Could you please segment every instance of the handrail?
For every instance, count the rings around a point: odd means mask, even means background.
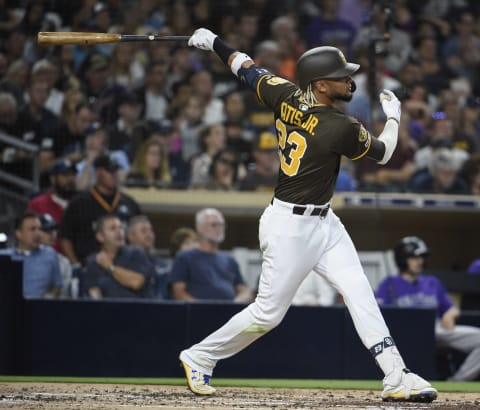
[[[40,187],[40,163],[38,154],[41,148],[36,144],[26,142],[18,138],[0,131],[0,142],[18,149],[24,150],[33,154],[32,167],[32,179],[27,179],[1,169],[0,171],[0,180],[2,180],[11,183],[16,186],[33,192],[38,192]]]
[[[16,148],[20,149],[34,153],[36,153],[40,151],[40,149],[38,145],[23,141],[17,137],[13,136],[10,135],[0,131],[0,142],[3,142]]]

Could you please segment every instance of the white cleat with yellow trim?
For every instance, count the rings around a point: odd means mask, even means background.
[[[411,372],[407,368],[400,371],[395,371],[383,379],[384,389],[381,396],[384,401],[411,402],[431,402],[437,398],[438,391],[431,386],[432,385],[416,374]]]
[[[186,378],[189,389],[194,393],[198,395],[211,395],[215,393],[216,389],[209,385],[211,376],[203,373],[190,367],[186,362],[182,360],[182,356],[180,356],[180,360],[181,364],[185,371]]]

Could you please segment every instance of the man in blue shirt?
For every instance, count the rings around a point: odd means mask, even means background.
[[[400,270],[399,275],[388,277],[381,282],[376,294],[379,305],[388,306],[436,308],[437,321],[435,328],[436,340],[438,344],[456,349],[468,354],[466,359],[455,373],[448,380],[455,381],[464,381],[475,380],[480,374],[480,329],[472,326],[455,325],[456,320],[460,313],[454,305],[442,284],[436,277],[422,274],[424,266],[424,259],[428,252],[425,242],[417,237],[404,237],[394,250],[396,263]]]
[[[99,218],[95,224],[96,239],[100,244],[100,251],[89,256],[87,260],[85,286],[90,297],[94,299],[109,298],[150,298],[154,296],[154,275],[153,268],[142,248],[125,245],[125,228],[117,215],[108,214]]]
[[[196,213],[196,228],[199,238],[199,247],[180,252],[174,260],[170,280],[173,299],[191,301],[200,299],[227,300],[243,303],[251,301],[252,297],[251,291],[245,284],[239,270],[238,264],[231,256],[219,250],[220,245],[225,239],[225,223],[223,215],[216,209],[206,208]]]
[[[57,255],[54,249],[48,246],[44,246],[40,244],[41,238],[41,223],[39,218],[35,212],[27,211],[18,218],[15,222],[16,247],[4,250],[0,253],[10,255],[13,260],[18,260],[23,261],[23,296],[29,298],[55,298],[59,296],[63,285]]]

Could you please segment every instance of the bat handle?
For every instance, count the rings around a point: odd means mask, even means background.
[[[149,41],[188,41],[191,36],[165,36],[153,34],[149,35],[120,35],[120,42],[128,42]]]

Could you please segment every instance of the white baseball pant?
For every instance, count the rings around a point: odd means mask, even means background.
[[[307,204],[304,215],[293,214],[293,204],[274,199],[272,204],[266,208],[260,219],[259,236],[263,259],[257,299],[242,311],[232,317],[226,324],[199,343],[182,352],[182,360],[192,367],[211,376],[216,363],[237,353],[279,324],[285,315],[299,286],[311,270],[323,275],[343,297],[363,344],[368,348],[390,336],[389,331],[382,316],[370,285],[364,273],[355,248],[344,226],[330,208],[326,218],[310,215],[315,206]],[[394,365],[390,358],[387,366],[379,363],[385,373],[389,373]]]

